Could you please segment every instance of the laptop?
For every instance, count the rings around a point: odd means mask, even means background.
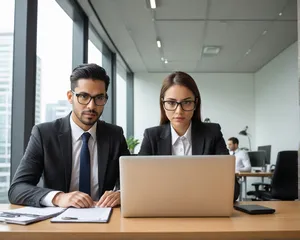
[[[124,217],[202,217],[231,216],[233,209],[234,190],[235,178],[235,157],[228,155],[217,155],[207,156],[204,155],[200,156],[124,156],[120,157],[120,178],[121,200],[121,215]]]

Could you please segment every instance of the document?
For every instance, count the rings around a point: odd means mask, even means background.
[[[53,207],[45,207],[41,208],[33,207],[23,207],[21,208],[11,210],[1,211],[0,212],[0,222],[11,223],[16,224],[25,225],[36,222],[51,218],[61,213],[66,210],[65,208]]]
[[[106,208],[94,207],[92,208],[69,208],[61,214],[51,219],[52,224],[53,223],[69,222],[86,223],[88,222],[93,223],[107,223],[109,220],[111,214],[112,208]]]

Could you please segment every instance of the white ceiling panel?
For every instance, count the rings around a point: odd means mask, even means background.
[[[209,15],[209,19],[241,19],[258,20],[269,19],[271,20],[278,16],[278,13],[281,12],[289,1],[290,0],[211,0]]]
[[[157,19],[203,19],[207,16],[206,15],[207,0],[158,0],[158,8],[155,10],[156,18]]]
[[[157,22],[158,30],[158,34],[162,42],[162,45],[165,56],[164,57],[171,61],[180,61],[178,60],[187,61],[196,61],[199,59],[201,51],[201,43],[203,40],[203,34],[204,22],[199,22],[195,21],[191,22],[186,21],[176,22],[170,22],[164,21],[162,22]]]

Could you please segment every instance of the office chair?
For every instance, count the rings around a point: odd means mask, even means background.
[[[294,200],[298,198],[298,151],[282,151],[278,153],[277,158],[276,164],[271,184],[263,183],[255,183],[251,184],[255,187],[255,191],[251,191],[247,192],[247,195],[254,195],[256,198],[256,200],[270,201],[271,200]],[[259,190],[259,186],[263,186],[265,190]]]

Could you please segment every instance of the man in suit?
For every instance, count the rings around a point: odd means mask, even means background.
[[[119,179],[119,156],[124,155],[129,155],[122,128],[98,120],[108,99],[107,92],[109,84],[109,78],[103,68],[95,64],[84,64],[75,68],[70,76],[71,88],[67,93],[68,100],[72,105],[73,110],[68,116],[54,121],[40,124],[33,127],[30,139],[27,148],[13,179],[8,194],[11,203],[38,207],[45,206],[73,207],[80,208],[96,206],[107,207],[113,207],[120,204],[120,191],[114,191]],[[44,187],[36,186],[43,174]]]

